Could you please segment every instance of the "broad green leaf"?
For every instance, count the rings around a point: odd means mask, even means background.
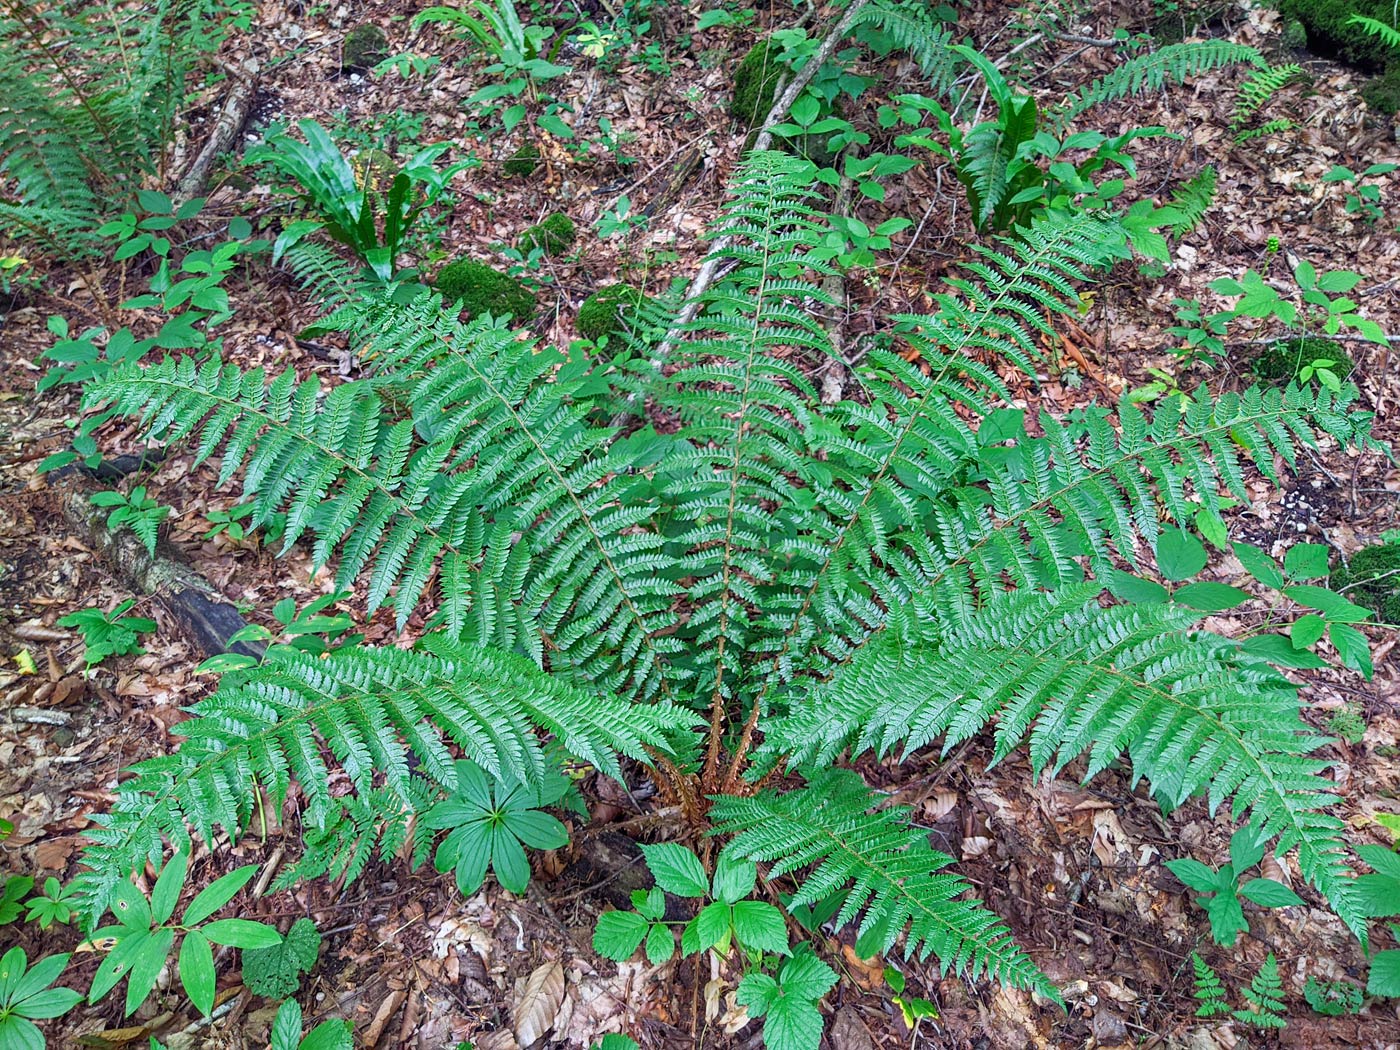
[[[673,843],[661,843],[641,847],[657,885],[667,892],[681,897],[694,898],[706,896],[709,890],[709,880],[697,856],[687,848]]]
[[[1166,861],[1166,866],[1184,885],[1201,892],[1215,892],[1217,875],[1216,871],[1203,863],[1192,858],[1180,858]]]
[[[1291,626],[1289,634],[1292,645],[1299,649],[1308,649],[1318,641],[1327,631],[1327,621],[1319,615],[1310,613],[1301,617]]]
[[[1193,609],[1210,612],[1221,611],[1232,608],[1246,601],[1249,597],[1248,593],[1235,587],[1212,581],[1198,581],[1182,587],[1172,593],[1172,600]]]
[[[734,904],[749,896],[753,891],[756,879],[756,865],[751,861],[722,852],[717,862],[712,887],[713,897],[728,904]]]
[[[228,903],[252,878],[258,869],[258,865],[250,864],[241,867],[216,880],[199,893],[186,909],[181,921],[182,926],[189,927],[199,924]]]
[[[27,1000],[52,984],[64,970],[70,958],[71,954],[56,954],[39,959],[29,971],[24,973],[24,956],[22,951],[19,956],[19,966],[13,977],[13,983],[8,984],[4,978],[0,978],[0,1003]],[[8,970],[9,952],[6,959],[0,962],[0,970]]]
[[[675,950],[675,938],[671,928],[663,923],[656,923],[651,926],[647,934],[645,945],[646,957],[651,964],[658,965],[671,958]]]
[[[1289,579],[1299,581],[1327,576],[1329,571],[1328,564],[1329,549],[1326,545],[1307,543],[1299,543],[1290,548],[1285,555],[1284,570]]]
[[[1345,666],[1362,674],[1365,679],[1370,680],[1373,674],[1373,667],[1369,644],[1366,635],[1356,628],[1343,623],[1332,623],[1328,629],[1328,637],[1336,649]]]
[[[80,992],[67,988],[61,987],[37,992],[19,1001],[13,1008],[19,1015],[36,1020],[49,1019],[61,1016],[66,1013],[83,998]]]
[[[0,1018],[0,1047],[4,1050],[45,1050],[46,1043],[43,1034],[31,1021],[17,1015]]]
[[[1370,617],[1370,610],[1352,603],[1342,596],[1326,588],[1308,584],[1294,584],[1283,589],[1283,594],[1301,605],[1320,611],[1332,623],[1355,623],[1364,621]]]
[[[492,868],[500,885],[510,892],[518,895],[524,893],[529,883],[531,871],[528,859],[519,840],[504,827],[496,827],[492,833],[491,860]]]
[[[721,902],[713,902],[700,911],[695,920],[695,945],[698,950],[703,951],[718,945],[729,935],[732,921],[731,906]]]
[[[1240,542],[1233,545],[1234,553],[1243,566],[1257,581],[1275,589],[1281,589],[1286,582],[1284,576],[1273,559],[1261,549],[1246,543]]]
[[[745,948],[783,955],[790,954],[787,930],[782,914],[777,908],[767,902],[746,900],[734,904],[732,919],[735,935]]]
[[[1281,666],[1304,669],[1312,669],[1326,667],[1326,662],[1309,650],[1296,649],[1286,636],[1278,634],[1266,634],[1250,638],[1242,643],[1241,648],[1245,652]]]
[[[230,918],[212,921],[201,927],[203,933],[211,941],[218,944],[241,948],[266,948],[280,943],[282,938],[275,928],[259,922],[237,918]]]
[[[608,911],[600,915],[594,932],[593,948],[601,956],[616,961],[623,961],[631,957],[647,936],[650,923],[638,913],[629,911]]]
[[[172,948],[175,930],[169,928],[159,928],[151,933],[133,960],[127,981],[124,1015],[130,1015],[144,1002],[154,988],[155,983],[166,963]]]
[[[1165,578],[1174,582],[1188,579],[1201,571],[1207,563],[1207,553],[1203,544],[1193,535],[1179,528],[1169,527],[1163,530],[1157,542],[1156,556],[1159,570]]]
[[[353,1034],[350,1022],[344,1020],[334,1019],[321,1022],[302,1039],[297,1050],[353,1050]]]
[[[208,1016],[212,1012],[216,989],[216,974],[209,940],[199,930],[191,930],[186,935],[180,951],[178,969],[182,984],[191,1001],[202,1016]]]
[[[1267,908],[1278,908],[1304,905],[1304,901],[1290,888],[1279,882],[1266,878],[1255,878],[1242,883],[1239,893],[1254,903]]]
[[[154,924],[164,924],[171,918],[185,883],[189,856],[181,852],[174,855],[159,875],[152,890],[151,899],[151,913]]]

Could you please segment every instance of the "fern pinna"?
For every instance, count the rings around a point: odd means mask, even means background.
[[[221,452],[223,481],[240,473],[257,521],[285,512],[287,545],[308,538],[317,565],[336,559],[342,584],[364,578],[370,606],[393,605],[401,625],[431,591],[435,629],[411,652],[345,648],[317,661],[286,654],[230,675],[195,711],[178,754],[136,767],[89,856],[89,905],[169,838],[242,829],[259,788],[278,803],[297,780],[321,871],[336,852],[361,855],[371,828],[362,804],[333,802],[326,785],[332,767],[346,769],[354,796],[385,808],[383,835],[403,839],[403,816],[452,789],[458,753],[513,778],[540,776],[539,731],[614,776],[616,753],[644,762],[692,820],[796,884],[799,903],[845,894],[839,920],[858,924],[862,947],[936,954],[944,966],[1055,991],[904,815],[835,764],[841,757],[950,746],[990,727],[998,758],[1026,741],[1034,767],[1056,770],[1084,755],[1089,776],[1121,758],[1169,806],[1200,792],[1297,852],[1302,870],[1356,930],[1332,799],[1290,683],[1176,605],[1115,605],[1103,591],[1117,558],[1137,564],[1168,521],[1216,515],[1223,490],[1243,496],[1246,465],[1270,475],[1319,433],[1366,446],[1368,417],[1352,408],[1354,392],[1274,391],[1192,399],[1150,417],[1129,402],[1067,422],[1046,416],[981,430],[969,423],[1006,404],[1003,371],[1028,372],[1053,315],[1077,304],[1079,281],[1124,252],[1122,234],[1098,217],[1045,221],[969,263],[930,313],[893,319],[894,348],[855,365],[848,400],[824,406],[806,378],[833,353],[813,251],[827,235],[808,163],[775,152],[746,158],[713,235],[730,275],[710,289],[664,365],[644,354],[590,374],[487,318],[462,325],[429,296],[408,305],[356,299],[330,321],[348,332],[369,374],[325,392],[316,381],[185,359],[116,370],[92,385],[87,402],[140,420],[154,440],[192,439],[200,461]],[[648,409],[622,427],[601,424],[618,402],[605,387]]]

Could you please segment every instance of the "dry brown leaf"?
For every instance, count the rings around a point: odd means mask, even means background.
[[[517,995],[513,1010],[514,1030],[517,1041],[522,1047],[528,1047],[545,1036],[552,1028],[558,1016],[564,997],[566,988],[563,966],[556,960],[537,967],[525,981],[517,983]]]

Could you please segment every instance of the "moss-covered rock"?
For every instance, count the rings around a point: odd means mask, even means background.
[[[342,54],[342,69],[347,70],[362,71],[370,68],[387,58],[389,52],[387,35],[379,26],[371,24],[362,24],[352,29],[344,38]]]
[[[1279,0],[1277,6],[1285,20],[1297,20],[1306,30],[1309,49],[1323,55],[1332,56],[1370,71],[1378,71],[1392,64],[1396,57],[1393,50],[1361,28],[1347,24],[1352,15],[1362,15],[1393,25],[1394,0]]]
[[[1323,337],[1299,337],[1274,341],[1251,362],[1251,370],[1259,380],[1282,386],[1295,379],[1304,366],[1320,359],[1334,362],[1328,369],[1342,379],[1348,378],[1355,369],[1355,363],[1339,342]]]
[[[780,60],[782,50],[780,46],[765,38],[754,45],[741,61],[734,74],[734,89],[730,105],[730,114],[747,128],[757,127],[768,114],[774,101],[778,82],[788,70]]]
[[[575,226],[571,219],[561,211],[549,215],[541,223],[527,228],[519,236],[519,246],[522,251],[528,252],[538,248],[547,256],[553,256],[561,253],[574,243],[576,236]]]
[[[618,334],[627,331],[629,318],[637,309],[650,300],[641,290],[630,285],[619,283],[599,288],[583,302],[577,317],[576,326],[579,335],[595,343],[604,337]]]
[[[1388,624],[1400,623],[1400,543],[1387,543],[1370,546],[1357,552],[1332,572],[1329,583],[1333,590],[1344,591],[1344,596],[1353,602],[1373,610],[1377,617]]]
[[[1400,111],[1400,63],[1381,75],[1370,79],[1362,88],[1360,93],[1368,108],[1374,112],[1384,115],[1392,115]]]
[[[541,155],[539,149],[532,144],[527,143],[519,148],[504,162],[503,169],[506,176],[527,176],[533,173],[539,166],[541,162]]]
[[[438,272],[434,284],[447,304],[460,302],[464,316],[474,318],[488,313],[494,317],[509,317],[521,322],[528,321],[533,315],[537,305],[535,295],[520,281],[485,264],[470,260],[460,260],[444,267]]]

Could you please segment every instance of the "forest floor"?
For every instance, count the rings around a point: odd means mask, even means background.
[[[936,964],[899,961],[911,988],[940,1009],[910,1036],[877,963],[860,961],[847,938],[825,938],[822,952],[850,977],[825,1000],[826,1044],[837,1050],[909,1045],[940,1048],[1109,1047],[1400,1047],[1400,1013],[1394,1000],[1371,1004],[1360,1017],[1322,1018],[1302,1004],[1305,977],[1364,979],[1366,961],[1354,939],[1305,887],[1309,907],[1249,911],[1250,931],[1230,950],[1212,944],[1204,914],[1161,862],[1187,853],[1221,862],[1230,822],[1197,801],[1168,816],[1122,775],[1034,781],[1024,757],[992,767],[986,741],[893,767],[863,766],[867,778],[908,804],[1049,976],[1065,989],[1068,1013],[1021,993],[939,974]],[[1345,210],[1346,188],[1320,180],[1333,167],[1400,161],[1394,126],[1369,114],[1357,93],[1360,75],[1317,56],[1283,51],[1276,13],[1232,5],[1206,31],[1304,65],[1311,77],[1270,98],[1266,116],[1291,119],[1292,130],[1237,145],[1230,126],[1239,68],[1097,111],[1096,126],[1108,133],[1159,123],[1180,137],[1142,140],[1129,196],[1161,199],[1207,163],[1219,170],[1219,198],[1161,275],[1121,264],[1047,353],[1043,375],[1017,392],[1025,405],[1059,414],[1112,401],[1168,369],[1184,388],[1238,389],[1246,385],[1251,333],[1235,331],[1224,364],[1183,368],[1168,334],[1174,297],[1224,304],[1206,285],[1252,268],[1286,282],[1292,258],[1365,275],[1356,296],[1366,316],[1400,333],[1400,205],[1383,181],[1384,219],[1370,224]],[[364,1046],[514,1048],[522,1009],[543,1010],[551,1044],[587,1047],[604,1031],[626,1029],[646,1047],[755,1046],[757,1024],[741,1027],[732,1001],[705,1002],[710,965],[610,963],[589,948],[604,873],[577,865],[577,846],[543,857],[528,895],[517,899],[492,885],[463,901],[447,876],[376,861],[348,888],[320,879],[263,900],[265,922],[310,915],[325,936],[321,964],[302,990],[308,1018],[347,1016]],[[51,313],[98,324],[92,293],[80,275],[51,275],[49,291],[0,317],[0,644],[4,721],[0,728],[0,813],[16,826],[3,848],[7,869],[71,878],[84,838],[126,765],[171,750],[183,709],[210,689],[197,653],[144,597],[131,612],[158,620],[143,655],[116,659],[84,674],[78,637],[54,621],[89,605],[109,609],[128,597],[109,565],[68,530],[55,491],[34,468],[69,440],[74,399],[33,393]],[[583,232],[576,252],[540,271],[542,340],[567,347],[579,304],[595,287],[622,277],[658,289],[694,273],[704,248],[696,236],[716,213],[744,142],[725,110],[733,68],[761,27],[783,28],[800,16],[782,5],[759,13],[757,26],[694,31],[701,5],[655,6],[648,39],[660,42],[667,68],[635,58],[607,74],[584,60],[551,88],[590,129],[607,116],[619,143],[574,151],[548,140],[544,172],[511,180],[501,170],[520,135],[474,144],[485,164],[461,176],[442,241],[446,255],[491,259],[493,247],[554,210],[566,211]],[[392,0],[304,6],[294,0],[265,0],[256,32],[237,35],[219,59],[229,67],[256,60],[262,76],[249,142],[275,120],[349,124],[381,149],[463,137],[463,100],[483,83],[462,44],[408,28],[415,6]],[[1385,456],[1325,448],[1302,458],[1281,493],[1259,478],[1254,503],[1231,511],[1231,534],[1279,555],[1303,538],[1349,554],[1400,523],[1400,474]],[[1382,629],[1372,629],[1373,680],[1328,669],[1297,672],[1308,720],[1326,733],[1340,711],[1360,717],[1365,734],[1326,749],[1356,841],[1390,842],[1373,815],[1400,810],[1400,654]],[[924,309],[954,265],[970,257],[967,209],[955,180],[929,162],[894,181],[883,204],[865,201],[856,213],[870,226],[898,214],[914,220],[869,281],[847,281],[846,344],[872,333],[874,318]],[[258,623],[285,596],[302,604],[333,589],[329,572],[310,573],[306,549],[279,559],[265,545],[205,537],[207,514],[238,500],[186,451],[164,461],[148,481],[154,499],[175,506],[164,541]],[[53,1045],[144,1045],[152,1032],[170,1047],[263,1046],[272,1009],[223,976],[229,994],[214,1024],[201,1024],[176,986],[124,1020],[116,1000],[73,1011]],[[286,275],[260,268],[232,286],[237,315],[223,330],[225,353],[239,362],[326,372],[331,367],[296,335],[317,313]],[[1049,103],[1113,66],[1113,51],[1088,41],[1145,28],[1149,3],[1102,2],[1016,56],[1031,88]],[[1287,992],[1289,1027],[1263,1036],[1237,1021],[1196,1021],[1189,956],[1196,949],[1236,989],[1274,952]],[[394,49],[437,54],[445,61],[425,78],[363,77],[340,70],[344,31],[366,20],[387,28]],[[1376,435],[1394,446],[1400,436],[1400,367],[1394,348],[1352,341],[1363,410],[1377,413]],[[959,29],[995,59],[1008,55],[1017,3],[966,3]],[[575,818],[575,842],[610,841],[634,802],[600,780],[585,783],[592,821]],[[283,207],[262,187],[217,174],[206,217],[267,216]],[[278,863],[292,847],[276,826],[195,865],[194,879],[208,881],[227,863]],[[588,232],[621,195],[651,212],[646,228],[607,240]],[[883,77],[868,102],[917,87],[917,71],[893,58],[868,70]],[[369,642],[397,640],[392,614],[383,609],[362,627]],[[41,935],[29,925],[22,936],[29,953],[60,949],[65,931]],[[222,91],[214,87],[191,122],[192,149]],[[92,952],[67,982],[82,988],[99,958]],[[1216,577],[1235,581],[1242,570],[1226,556]],[[115,434],[103,447],[127,452],[134,435]],[[1228,634],[1250,625],[1224,614],[1217,625]],[[37,674],[17,673],[20,652],[33,656]],[[525,1000],[530,984],[558,991]],[[360,599],[341,607],[362,620]]]

